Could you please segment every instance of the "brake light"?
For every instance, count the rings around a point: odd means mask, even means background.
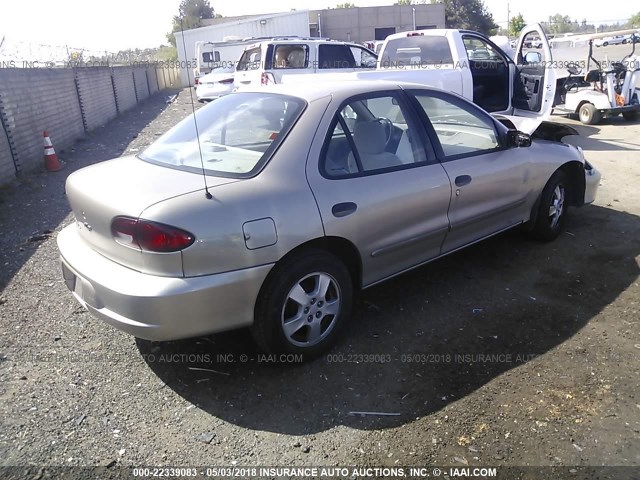
[[[230,84],[234,82],[234,79],[232,78],[228,78],[230,79],[225,79],[218,82],[221,84]]]
[[[408,34],[407,32],[407,37],[422,36],[424,36],[424,33],[416,32],[409,32]]]
[[[168,225],[143,219],[137,219],[129,217],[120,216],[114,218],[111,224],[111,231],[116,242],[127,246],[131,246],[145,251],[166,253],[179,251],[193,244],[195,240],[195,236],[187,231]]]
[[[199,82],[199,78],[196,77],[194,80],[194,85],[197,85],[201,82]]]

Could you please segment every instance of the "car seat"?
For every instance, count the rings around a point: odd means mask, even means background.
[[[375,121],[364,121],[356,123],[353,134],[353,139],[361,161],[364,170],[368,171],[386,168],[401,165],[401,161],[395,154],[385,151],[386,141],[388,135],[384,124],[374,120]],[[349,172],[357,172],[358,170],[353,153],[350,152],[348,162]]]

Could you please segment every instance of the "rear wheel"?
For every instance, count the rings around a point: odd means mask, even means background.
[[[580,121],[585,124],[589,125],[596,124],[601,120],[601,115],[600,111],[596,109],[594,105],[590,103],[584,103],[579,109],[578,113]]]
[[[568,203],[567,205],[568,189],[567,175],[562,171],[558,171],[550,178],[541,195],[536,220],[530,232],[531,236],[539,240],[548,241],[554,240],[563,230],[566,222]]]
[[[629,111],[627,112],[623,112],[623,116],[626,121],[633,121],[637,119],[639,115],[638,116],[638,111]]]
[[[308,357],[316,356],[328,350],[336,341],[342,326],[350,315],[353,295],[353,287],[351,278],[345,265],[335,256],[320,250],[309,250],[301,254],[295,255],[276,267],[266,280],[256,304],[255,319],[252,329],[252,334],[259,347],[269,353],[301,353]]]

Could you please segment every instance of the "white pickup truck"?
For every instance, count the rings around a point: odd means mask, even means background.
[[[467,30],[439,29],[403,32],[388,36],[381,48],[376,70],[329,74],[323,75],[322,80],[340,80],[375,79],[408,82],[431,86],[459,94],[471,100],[489,112],[509,118],[519,130],[529,133],[533,132],[540,123],[551,115],[556,87],[556,76],[549,44],[541,26],[536,24],[525,28],[520,35],[513,58],[483,34]],[[318,81],[316,75],[283,75],[281,83]],[[532,38],[540,38],[542,48],[528,49],[525,45],[530,44]]]

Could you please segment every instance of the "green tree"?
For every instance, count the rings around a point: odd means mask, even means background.
[[[172,29],[166,36],[167,40],[172,46],[176,47],[176,41],[173,34],[181,30],[181,28],[185,30],[201,27],[203,19],[209,19],[222,16],[215,14],[214,10],[210,5],[208,0],[182,0],[179,7],[179,14],[173,17],[173,22]]]
[[[550,17],[548,21],[549,25],[549,32],[553,34],[560,34],[570,32],[573,30],[573,24],[570,17],[567,15],[564,16],[558,13]]]
[[[632,16],[627,23],[627,26],[631,28],[640,28],[640,10],[639,12]]]
[[[411,5],[413,4],[413,0],[397,0],[394,5]]]
[[[509,36],[518,36],[520,32],[526,25],[526,23],[521,12],[519,14],[511,18],[509,22],[508,31]]]
[[[492,15],[488,10],[482,0],[431,0],[431,4],[440,3],[445,3],[445,22],[446,28],[464,29],[468,29],[491,35],[497,31],[498,27],[494,20]]]
[[[338,9],[343,8],[356,8],[356,5],[352,3],[348,2],[346,2],[344,3],[339,4],[334,7]]]

